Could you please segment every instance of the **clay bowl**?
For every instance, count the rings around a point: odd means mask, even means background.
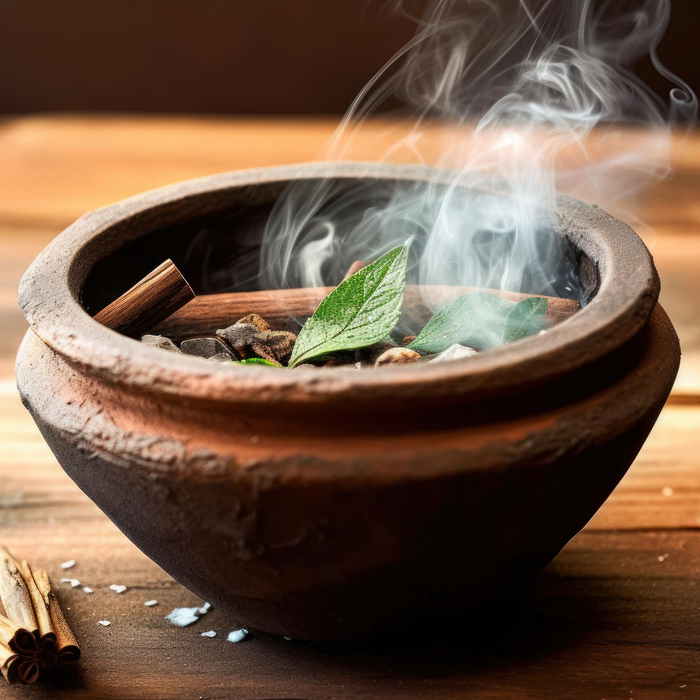
[[[89,315],[165,258],[171,256],[200,291],[208,291],[186,253],[196,232],[225,223],[227,246],[243,239],[250,253],[271,205],[289,180],[335,177],[338,186],[443,178],[440,173],[408,167],[322,164],[224,174],[163,188],[88,214],[65,231],[37,258],[22,280],[19,300],[30,325],[17,359],[17,382],[24,402],[65,471],[135,544],[177,580],[248,628],[310,640],[338,640],[399,633],[405,626],[449,620],[505,586],[514,586],[546,565],[595,513],[635,459],[670,391],[680,361],[677,336],[658,302],[659,281],[648,251],[633,231],[597,208],[562,197],[556,213],[591,299],[584,309],[546,333],[453,363],[350,372],[346,370],[232,368],[147,347],[98,325]]]

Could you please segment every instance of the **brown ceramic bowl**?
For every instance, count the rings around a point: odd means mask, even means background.
[[[659,281],[648,251],[631,230],[597,208],[563,197],[556,213],[576,256],[592,301],[579,313],[545,333],[458,362],[370,371],[232,368],[151,348],[102,327],[85,312],[112,298],[167,256],[196,277],[184,253],[194,233],[222,219],[236,235],[255,238],[271,205],[288,181],[331,176],[343,183],[441,179],[440,173],[407,167],[333,164],[266,169],[213,176],[150,192],[84,216],[62,234],[37,258],[22,280],[19,299],[30,326],[16,361],[20,395],[63,468],[135,544],[180,582],[249,628],[311,640],[334,640],[395,633],[418,620],[425,624],[452,617],[504,585],[514,586],[546,565],[594,514],[630,466],[670,392],[679,362],[679,340],[658,302]]]

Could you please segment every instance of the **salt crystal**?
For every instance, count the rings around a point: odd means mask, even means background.
[[[102,620],[97,622],[101,625],[104,627],[107,627],[111,625],[111,623],[110,621]]]
[[[208,611],[211,606],[206,602],[203,607],[181,608],[175,608],[170,614],[165,617],[165,619],[169,620],[174,624],[181,627],[189,626],[195,622]]]
[[[71,568],[76,564],[75,560],[72,559],[67,561],[60,564],[60,568],[64,570],[70,569]]]
[[[672,488],[668,487],[664,487],[662,490],[662,494],[667,497],[669,497],[673,495],[674,494],[674,490]]]
[[[80,585],[80,581],[76,579],[66,578],[62,578],[60,583],[66,583],[70,584],[73,588],[77,587]]]
[[[158,601],[154,599],[155,600],[151,600],[144,602],[144,606],[150,607],[154,606],[158,604]]]
[[[458,344],[454,344],[430,360],[432,362],[446,362],[470,357],[478,353],[472,348]]]
[[[665,557],[661,556],[658,556],[657,559],[657,561],[662,562],[665,560]]]
[[[92,594],[94,592],[93,589],[92,589],[88,587],[83,587],[83,591],[88,594]]]
[[[288,641],[293,641],[293,638],[288,636],[284,636],[283,638]]]
[[[109,586],[109,588],[117,593],[121,594],[127,590],[127,587],[124,585],[117,585],[113,584]]]
[[[245,629],[241,629],[230,632],[226,640],[233,643],[237,643],[245,639],[248,635],[248,631]]]
[[[211,638],[215,637],[217,633],[213,630],[211,630],[200,634],[202,635],[200,636]]]

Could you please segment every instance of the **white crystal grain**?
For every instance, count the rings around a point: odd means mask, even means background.
[[[71,568],[76,564],[75,560],[71,559],[60,564],[60,568],[64,570],[70,569]]]
[[[211,638],[215,637],[217,633],[213,630],[211,630],[200,634],[202,637],[206,637]]]
[[[154,599],[155,600],[151,600],[144,602],[144,606],[150,607],[154,606],[158,604],[158,601]]]
[[[124,585],[119,585],[113,584],[109,586],[109,588],[117,593],[121,594],[127,590],[127,587]]]
[[[107,627],[111,625],[111,623],[110,621],[102,620],[97,622],[99,623],[98,624],[102,626]]]
[[[248,631],[245,629],[241,629],[230,632],[226,640],[233,643],[237,643],[245,639],[248,635]]]

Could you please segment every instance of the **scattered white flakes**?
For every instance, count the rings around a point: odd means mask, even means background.
[[[202,637],[206,637],[211,638],[215,637],[217,635],[216,631],[212,630],[200,634]]]
[[[158,604],[158,601],[154,599],[155,600],[151,600],[144,602],[144,606],[149,607],[150,607],[154,606]]]
[[[189,626],[195,622],[208,611],[211,606],[206,602],[203,607],[181,608],[177,608],[164,618],[181,627]]]
[[[104,627],[107,627],[111,625],[111,623],[110,621],[102,620],[97,622],[99,623],[98,624]]]
[[[257,436],[253,436],[250,438],[250,442],[254,444],[258,443],[259,441],[259,437]]]
[[[662,494],[667,497],[673,496],[674,492],[673,488],[669,487],[664,487],[662,490]]]
[[[70,584],[70,586],[74,588],[80,586],[80,581],[76,579],[66,578],[62,578],[60,583],[66,583]]]
[[[127,587],[124,585],[119,585],[113,584],[109,586],[109,588],[117,593],[121,594],[127,590]]]
[[[432,362],[444,362],[457,360],[470,357],[478,353],[472,348],[458,344],[454,344],[430,360]]]
[[[87,587],[83,587],[83,591],[88,594],[92,594],[94,592],[92,588],[85,586]]]
[[[64,570],[70,569],[71,568],[76,564],[75,560],[71,559],[60,564],[60,568]]]
[[[232,643],[236,643],[240,642],[245,639],[248,635],[248,631],[245,629],[238,629],[240,630],[235,630],[229,633],[227,640]]]

